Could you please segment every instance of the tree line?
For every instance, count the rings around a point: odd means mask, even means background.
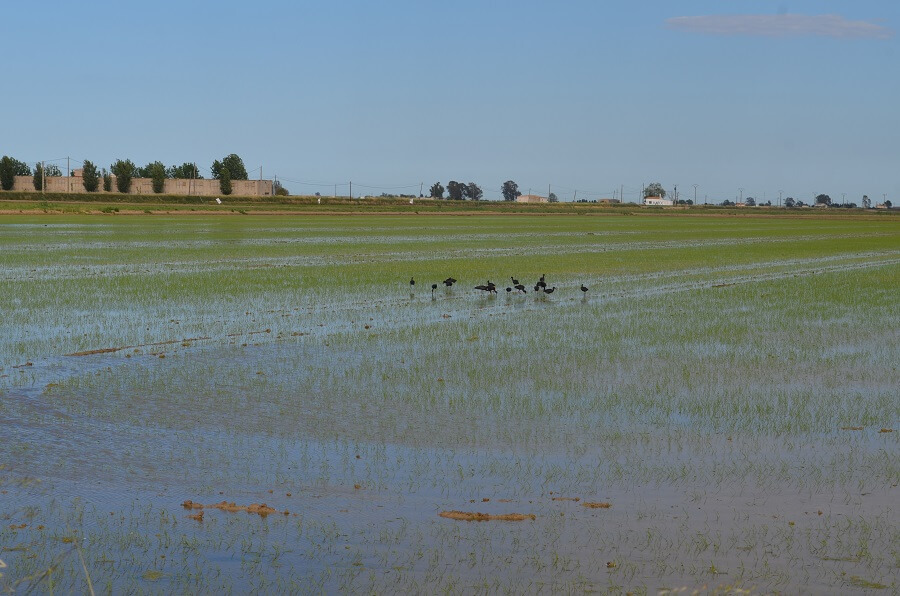
[[[129,159],[118,159],[108,168],[99,168],[89,160],[84,160],[82,167],[82,184],[87,192],[97,192],[102,184],[104,191],[111,192],[114,176],[116,189],[120,193],[129,193],[134,178],[150,178],[153,193],[163,193],[166,179],[203,179],[196,163],[186,162],[180,165],[165,166],[161,161],[154,161],[140,168]],[[45,178],[63,176],[60,168],[54,164],[36,164],[33,172],[27,164],[9,156],[4,155],[0,160],[0,189],[7,191],[12,190],[16,176],[33,176],[33,185],[35,190],[43,190]],[[213,179],[218,179],[222,194],[232,194],[232,180],[248,180],[248,174],[243,161],[237,154],[229,154],[221,160],[214,160],[210,169]]]
[[[430,197],[437,199],[460,200],[470,200],[477,201],[483,199],[483,191],[478,184],[471,182],[467,183],[450,180],[446,188],[438,181],[430,187]],[[446,189],[447,197],[443,197]]]
[[[436,199],[459,200],[470,200],[477,201],[483,199],[483,191],[478,184],[471,182],[466,183],[450,180],[447,184],[446,188],[439,182],[434,183],[430,188],[430,197]],[[513,180],[507,180],[501,187],[501,193],[505,201],[513,201],[522,194],[518,190],[518,186]],[[444,195],[445,191],[447,194],[446,198]]]

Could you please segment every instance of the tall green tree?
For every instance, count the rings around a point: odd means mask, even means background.
[[[822,204],[830,206],[832,202],[832,200],[828,194],[824,194],[817,195],[815,200],[817,204]]]
[[[110,173],[103,167],[102,172],[103,190],[106,192],[112,192],[112,177]]]
[[[274,194],[276,196],[289,196],[289,191],[283,185],[280,181],[276,180],[273,182]]]
[[[123,160],[119,159],[110,166],[110,171],[116,178],[116,185],[118,192],[127,194],[130,190],[133,178],[137,177],[138,169],[133,162],[127,159]]]
[[[147,165],[149,177],[151,180],[152,189],[154,193],[159,194],[163,192],[166,178],[166,168],[162,162],[157,161]]]
[[[435,182],[430,188],[430,197],[437,199],[443,199],[443,196],[445,189],[439,182]]]
[[[44,168],[40,162],[38,162],[35,167],[34,171],[33,180],[33,185],[35,190],[39,191],[43,190],[43,186],[45,174]]]
[[[483,196],[483,192],[481,188],[474,182],[469,182],[465,187],[465,191],[464,193],[466,197],[473,201],[479,201]]]
[[[95,192],[98,190],[100,179],[99,181],[98,170],[95,164],[88,160],[84,160],[82,168],[82,182],[84,187],[87,192]]]
[[[552,192],[551,192],[548,197],[548,202],[553,203],[554,203],[558,202],[558,198],[556,194]]]
[[[4,155],[0,160],[0,187],[4,190],[12,190],[15,182],[15,176],[30,176],[32,173],[29,167],[23,162],[11,157]]]
[[[219,179],[220,183],[220,189],[223,195],[230,195],[232,192],[232,187],[230,170],[227,168],[221,168]]]
[[[517,183],[511,180],[507,180],[509,181],[504,182],[501,189],[502,194],[504,201],[515,201],[520,194]]]
[[[458,182],[454,180],[449,180],[447,187],[448,196],[449,200],[463,200],[463,188],[465,185]]]
[[[204,177],[200,174],[196,164],[191,162],[186,162],[179,166],[173,165],[166,170],[167,177],[175,179],[201,179]]]
[[[243,161],[237,154],[230,154],[221,161],[215,160],[210,168],[214,179],[221,179],[224,170],[228,170],[230,176],[230,180],[248,180],[248,175]]]
[[[137,172],[137,177],[144,178],[153,178],[153,173],[156,168],[161,167],[165,176],[166,169],[163,163],[159,161],[155,161],[149,163],[145,166],[138,168]]]
[[[667,194],[665,190],[659,182],[653,182],[646,187],[643,192],[644,198],[649,197],[659,197],[664,198]]]
[[[44,164],[44,174],[45,178],[56,177],[62,177],[62,172],[59,166],[55,164]]]

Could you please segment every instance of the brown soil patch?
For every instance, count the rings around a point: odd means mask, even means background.
[[[451,511],[443,511],[439,513],[440,517],[462,521],[513,521],[536,520],[535,514],[520,514],[518,513],[494,515],[477,512],[466,512],[453,510]]]
[[[552,500],[555,501],[568,501],[579,502],[581,498],[577,497],[553,497]]]
[[[147,347],[169,345],[181,342],[191,342],[211,339],[208,337],[194,337],[196,338],[191,338],[175,340],[170,340],[146,344],[122,346],[118,347],[96,349],[72,353],[65,355],[72,357],[111,353],[126,349]]]
[[[893,432],[893,429],[885,428],[883,428],[879,430],[879,433],[889,433]]]
[[[612,504],[608,502],[586,502],[582,504],[585,507],[595,509],[607,509],[611,508]]]
[[[200,503],[196,503],[190,500],[186,500],[181,504],[185,509],[192,510],[197,509],[201,510],[206,509],[217,509],[228,512],[238,512],[243,511],[252,514],[257,514],[264,517],[273,513],[278,513],[277,510],[263,503],[262,504],[238,505],[234,502],[223,501],[219,503],[205,505]]]
[[[841,430],[856,431],[860,431],[864,429],[864,427],[860,426],[843,426],[845,427],[840,427]]]

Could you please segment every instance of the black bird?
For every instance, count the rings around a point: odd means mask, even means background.
[[[483,291],[491,293],[493,290],[490,286],[484,285],[478,285],[474,287],[474,289]]]
[[[412,277],[409,282],[410,286],[414,286],[415,285],[415,281]]]
[[[513,277],[511,277],[511,279],[513,283],[514,286],[516,286],[520,284],[519,280],[518,280]]]
[[[580,288],[583,293],[586,293],[588,290],[588,288],[582,283]]]
[[[489,279],[487,282],[487,286],[489,289],[489,291],[496,293],[496,285],[492,282]]]
[[[516,284],[515,287],[515,289],[521,291],[522,293],[526,293],[526,290],[524,285],[522,284]]]
[[[554,287],[544,289],[544,293],[549,294],[553,293],[556,289],[555,285]]]
[[[545,274],[542,274],[539,280],[541,282],[545,282]]]
[[[438,287],[436,283],[433,283],[431,286],[432,296],[434,296],[434,292],[437,288]]]
[[[450,287],[455,283],[457,282],[457,280],[451,277],[449,277],[442,282],[445,286]]]
[[[506,287],[506,292],[509,293],[513,290],[512,289],[511,287]]]
[[[534,290],[535,292],[539,292],[541,289],[540,282],[534,286]]]

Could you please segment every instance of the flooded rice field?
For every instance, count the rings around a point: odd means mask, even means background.
[[[897,593],[900,589],[900,398],[898,288],[900,284],[900,224],[890,220],[648,217],[47,217],[0,218],[0,592],[431,592],[792,593]],[[554,294],[532,291],[541,274]],[[495,281],[498,295],[472,289]],[[521,278],[528,292],[505,291]]]

